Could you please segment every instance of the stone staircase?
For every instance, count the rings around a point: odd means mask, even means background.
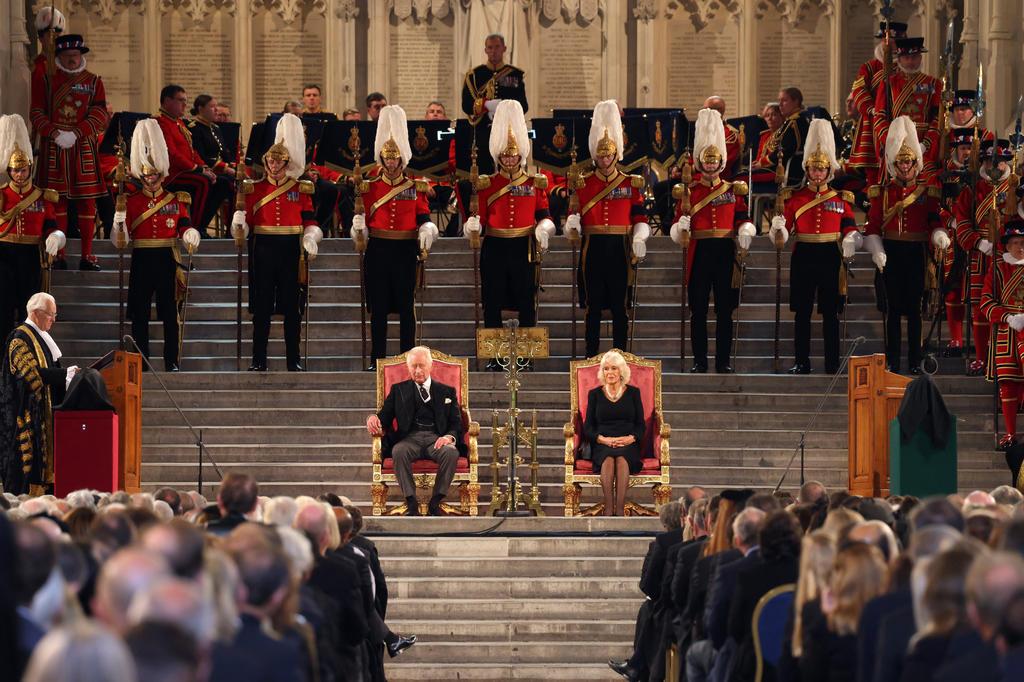
[[[309,368],[305,374],[235,372],[235,254],[229,241],[206,240],[196,260],[181,374],[160,374],[188,418],[201,431],[211,457],[224,472],[233,468],[254,472],[267,494],[335,491],[368,506],[370,467],[364,420],[373,407],[374,377],[360,371],[357,262],[346,240],[326,240],[315,263]],[[757,240],[748,260],[748,279],[741,308],[735,376],[679,374],[679,250],[666,237],[653,237],[643,270],[634,352],[663,360],[663,401],[666,418],[672,427],[672,482],[677,486],[698,483],[715,488],[738,485],[774,487],[830,380],[819,374],[795,377],[771,375],[774,316],[774,254],[763,239]],[[541,496],[547,514],[561,514],[562,426],[569,417],[566,365],[570,350],[570,256],[563,239],[556,239],[546,264],[540,319],[551,328],[553,358],[538,362],[538,371],[524,377],[519,406],[536,413],[541,431],[539,451]],[[104,273],[56,272],[53,289],[61,310],[56,335],[69,361],[85,364],[114,346],[117,335],[117,261],[106,242],[98,244]],[[430,257],[422,341],[447,352],[473,357],[472,259],[464,240],[442,239]],[[951,408],[960,418],[960,488],[991,487],[1005,481],[1000,454],[992,451],[990,386],[979,379],[962,377],[958,363],[945,360],[937,380]],[[152,376],[145,377],[142,481],[148,489],[166,484],[192,488],[197,478],[197,449],[190,434]],[[845,379],[840,381],[807,438],[805,475],[839,488],[847,484]],[[490,501],[490,428],[493,410],[507,407],[507,389],[502,375],[473,371],[469,408],[480,423],[481,503]],[[881,349],[868,268],[857,267],[848,314],[849,335],[866,335],[865,353]],[[782,342],[783,368],[790,362],[792,317],[783,305]],[[283,366],[280,322],[274,322],[270,352],[272,369]],[[243,314],[243,364],[247,363],[252,326]],[[209,483],[219,479],[209,461],[202,477]],[[631,497],[642,502],[651,499],[648,491],[636,491]],[[796,469],[787,480],[788,487],[800,482]],[[153,341],[154,357],[159,358],[161,342]],[[153,339],[161,335],[158,323],[152,323]]]
[[[495,524],[493,519],[445,519],[443,525],[429,519],[369,518],[367,532],[376,542],[388,580],[389,595],[388,624],[396,632],[418,634],[418,644],[384,665],[389,680],[618,680],[607,666],[607,659],[627,657],[631,651],[635,616],[643,598],[637,582],[651,533],[659,529],[656,519],[508,519],[492,535],[482,532]],[[433,530],[447,535],[426,537]]]

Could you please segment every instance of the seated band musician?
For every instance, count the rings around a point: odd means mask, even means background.
[[[407,515],[419,516],[412,467],[414,460],[429,459],[438,464],[432,496],[428,504],[429,515],[441,515],[441,501],[446,495],[454,476],[462,443],[462,416],[454,387],[431,380],[432,359],[429,348],[417,345],[408,352],[406,361],[410,376],[408,380],[394,384],[386,397],[379,413],[370,415],[365,423],[371,436],[384,436],[385,452],[389,446],[396,476],[408,505]]]

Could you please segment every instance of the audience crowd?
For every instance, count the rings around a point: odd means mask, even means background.
[[[747,681],[756,679],[795,682],[930,682],[1024,680],[1024,494],[1010,486],[958,495],[920,499],[914,497],[864,498],[843,492],[829,493],[820,482],[803,484],[797,497],[730,489],[712,497],[697,486],[659,511],[665,529],[650,544],[639,582],[646,599],[637,616],[633,654],[628,660],[608,662],[612,669],[630,680]],[[758,611],[758,605],[792,589],[792,602],[783,609]],[[764,646],[763,666],[755,648]]]
[[[223,480],[214,504],[195,491],[184,493],[166,487],[153,494],[74,492],[65,498],[0,495],[0,661],[0,680],[135,682],[262,681],[383,681],[383,655],[396,655],[416,641],[392,633],[384,623],[388,597],[386,580],[373,542],[360,534],[362,515],[348,500],[331,494],[320,497],[259,497],[257,481],[243,474],[230,474]]]

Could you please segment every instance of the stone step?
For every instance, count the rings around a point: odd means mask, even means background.
[[[489,537],[459,538],[381,537],[374,540],[382,557],[400,557],[403,561],[426,557],[462,561],[470,560],[474,556],[517,558],[561,558],[618,557],[641,558],[646,552],[650,538],[645,536],[634,537],[617,535],[612,537],[589,536],[576,536],[565,538],[533,537]],[[385,558],[388,563],[398,559]],[[509,569],[516,564],[508,563]],[[599,564],[593,567],[598,570]]]
[[[628,656],[632,646],[631,638],[627,636],[617,641],[559,641],[555,640],[522,642],[488,641],[476,641],[468,646],[460,642],[428,641],[419,643],[402,654],[403,664],[424,663],[443,663],[460,665],[466,663],[494,664],[543,663],[593,663],[597,661]]]
[[[485,554],[467,557],[459,557],[456,562],[447,557],[433,559],[420,556],[406,558],[382,557],[382,565],[390,583],[408,577],[426,578],[431,577],[464,578],[494,576],[505,578],[512,576],[518,578],[589,578],[596,574],[603,578],[616,577],[635,580],[640,575],[643,553],[634,558],[606,557],[537,557],[531,556],[494,558]]]
[[[389,597],[387,616],[388,622],[417,620],[420,615],[429,614],[431,618],[451,622],[473,622],[490,619],[496,614],[513,623],[527,623],[542,620],[560,621],[578,619],[591,619],[602,622],[625,617],[635,617],[636,611],[642,603],[641,597],[573,598],[521,598],[508,600],[497,598],[434,599],[426,598],[393,598]]]
[[[561,599],[569,598],[624,597],[639,597],[638,574],[627,578],[617,577],[598,580],[583,580],[573,577],[553,577],[540,581],[525,581],[511,580],[507,577],[496,578],[486,577],[463,577],[456,582],[444,577],[407,577],[388,580],[389,596],[397,599],[414,598],[447,598],[452,599],[477,598],[506,598],[510,599],[555,597]]]
[[[427,680],[435,681],[450,680],[472,680],[476,682],[494,682],[512,680],[585,680],[592,681],[621,679],[618,675],[612,672],[606,664],[583,664],[579,663],[567,664],[542,663],[538,664],[518,663],[505,665],[473,664],[460,664],[456,666],[444,664],[394,663],[389,662],[384,665],[388,679],[395,682]]]
[[[394,632],[415,633],[418,638],[418,644],[443,641],[469,643],[480,641],[532,642],[554,638],[590,641],[628,641],[633,635],[635,620],[605,620],[596,618],[585,620],[570,620],[554,619],[519,621],[505,619],[495,620],[459,620],[437,619],[435,615],[424,609],[425,618],[393,619],[389,607],[388,625]],[[502,610],[489,615],[504,615]]]

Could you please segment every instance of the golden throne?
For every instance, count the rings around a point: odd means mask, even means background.
[[[478,512],[477,505],[480,488],[478,478],[478,446],[479,424],[471,420],[468,403],[468,359],[454,357],[431,349],[432,362],[431,379],[454,387],[462,416],[462,429],[467,456],[460,455],[452,484],[458,486],[460,503],[457,508],[443,503],[442,507],[447,513],[476,516]],[[392,457],[384,457],[382,437],[372,436],[372,479],[371,488],[372,512],[373,516],[405,514],[407,505],[405,501],[391,509],[387,509],[388,484],[397,483]],[[406,363],[407,353],[377,360],[376,409],[380,410],[392,385],[410,379]],[[430,460],[421,459],[413,462],[412,469],[417,492],[422,489],[432,490],[438,464]],[[426,502],[420,501],[420,514],[426,514]],[[383,425],[386,432],[394,425]]]
[[[669,501],[671,493],[670,480],[669,425],[665,422],[662,411],[661,362],[657,360],[648,360],[626,352],[619,351],[629,366],[631,375],[629,383],[640,389],[646,424],[645,434],[641,446],[642,470],[629,478],[629,488],[651,485],[655,508]],[[602,353],[594,357],[570,362],[570,392],[571,398],[570,421],[564,425],[565,447],[564,451],[565,481],[563,487],[565,516],[596,515],[603,511],[603,501],[580,511],[580,501],[583,485],[600,486],[600,476],[593,472],[591,460],[577,459],[583,431],[583,421],[587,408],[587,396],[592,389],[600,385],[599,374]],[[625,515],[655,515],[656,511],[628,500],[624,511]]]

